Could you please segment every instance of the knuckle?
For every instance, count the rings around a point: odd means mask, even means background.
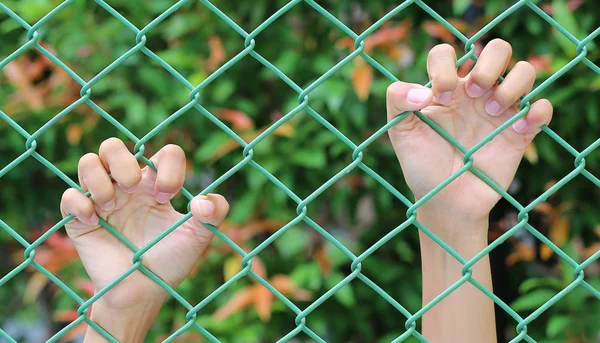
[[[494,98],[498,103],[504,107],[507,107],[513,104],[520,95],[510,91],[505,88],[500,87],[499,86],[494,93]]]
[[[97,155],[94,153],[87,153],[81,157],[78,164],[81,167],[88,166],[94,164],[98,159],[98,155]]]
[[[435,46],[430,50],[429,55],[429,56],[438,55],[450,56],[454,57],[455,56],[455,52],[454,48],[450,45],[446,43],[442,43],[444,44],[439,44]]]
[[[497,80],[497,76],[485,70],[481,70],[481,68],[477,69],[474,69],[472,75],[472,79],[474,83],[485,88],[489,88],[493,86],[496,82]]]
[[[526,61],[520,61],[515,64],[514,70],[515,69],[519,70],[520,73],[528,78],[534,78],[535,80],[536,74],[536,70],[534,66],[530,63]]]
[[[142,176],[140,171],[138,167],[136,170],[130,173],[126,173],[125,175],[120,175],[118,182],[121,186],[126,187],[132,187],[136,185],[141,181],[142,177]]]
[[[99,149],[100,155],[109,155],[119,151],[120,150],[124,147],[125,147],[124,143],[118,138],[114,137],[111,137],[102,142]]]
[[[185,154],[183,150],[180,146],[173,144],[169,144],[163,147],[164,153],[164,154],[173,158],[181,159],[185,159]]]
[[[211,194],[208,194],[208,197],[213,199],[216,204],[221,210],[225,215],[229,212],[230,206],[228,202],[224,196],[220,194],[213,193],[209,193]]]
[[[386,92],[386,96],[388,100],[388,101],[392,98],[396,96],[396,94],[397,82],[394,82],[387,87]]]
[[[497,48],[507,51],[512,52],[512,48],[511,44],[504,40],[499,38],[496,38],[489,42],[488,45],[491,45]]]
[[[72,202],[77,198],[77,194],[80,192],[74,188],[69,188],[63,193],[61,201],[64,204],[68,204]]]
[[[458,76],[454,73],[445,73],[436,76],[433,81],[433,83],[437,90],[446,90],[455,88],[457,83],[458,83]]]

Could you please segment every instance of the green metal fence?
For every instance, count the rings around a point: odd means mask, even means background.
[[[187,309],[186,324],[170,335],[164,342],[170,342],[187,330],[196,330],[213,343],[220,341],[195,321],[202,308],[242,277],[249,276],[267,288],[292,311],[297,314],[295,321],[296,327],[279,340],[284,343],[302,332],[318,342],[325,341],[306,325],[306,317],[342,287],[355,279],[359,279],[380,295],[406,318],[406,331],[392,342],[402,342],[411,335],[424,342],[428,341],[416,329],[416,322],[427,311],[462,284],[469,282],[486,294],[517,322],[516,337],[510,342],[536,342],[528,334],[526,325],[579,285],[600,300],[600,293],[584,280],[584,269],[600,257],[600,250],[579,264],[529,223],[529,212],[579,174],[600,187],[600,180],[586,169],[585,157],[600,145],[600,138],[582,151],[578,151],[548,127],[542,127],[543,132],[574,156],[574,169],[528,205],[521,204],[473,165],[473,154],[497,135],[527,113],[530,107],[529,101],[577,64],[582,63],[600,76],[600,68],[586,57],[588,44],[600,34],[600,27],[580,40],[562,27],[531,0],[518,1],[469,38],[463,34],[421,0],[406,0],[360,34],[354,32],[314,0],[292,0],[251,32],[247,32],[208,0],[199,1],[245,39],[243,51],[228,61],[198,85],[193,85],[166,62],[146,47],[146,33],[191,0],[180,0],[140,30],[103,0],[94,1],[136,34],[135,45],[94,77],[86,81],[39,43],[38,29],[75,0],[68,0],[63,2],[31,26],[4,4],[0,3],[0,9],[27,31],[27,42],[0,62],[0,69],[29,49],[35,49],[55,63],[81,85],[80,98],[55,116],[35,132],[29,133],[0,109],[0,118],[26,138],[25,151],[17,158],[0,170],[0,178],[29,157],[36,159],[63,180],[70,187],[82,189],[59,169],[36,151],[36,139],[63,117],[84,102],[135,143],[134,152],[136,158],[153,168],[152,163],[144,157],[144,144],[173,121],[190,109],[195,108],[244,147],[241,161],[203,190],[200,194],[207,194],[242,168],[255,168],[297,203],[297,216],[250,252],[245,251],[212,225],[206,226],[242,256],[242,270],[197,304],[191,304],[152,272],[142,265],[144,253],[185,221],[192,217],[190,212],[144,247],[138,249],[114,228],[100,218],[100,223],[134,252],[133,265],[119,277],[89,299],[83,299],[64,283],[35,260],[36,248],[74,217],[70,215],[57,223],[31,244],[0,219],[0,227],[26,248],[23,262],[0,280],[1,286],[29,266],[39,270],[79,304],[78,318],[50,338],[47,342],[55,342],[76,325],[85,322],[110,341],[117,342],[110,334],[87,317],[88,309],[96,300],[134,271],[139,270],[165,289],[177,301]],[[310,106],[310,94],[314,89],[355,58],[361,56],[391,81],[397,81],[396,77],[365,52],[365,39],[387,21],[410,6],[418,6],[451,31],[465,46],[465,54],[457,61],[457,67],[469,59],[476,60],[474,43],[505,18],[521,8],[533,11],[555,28],[576,46],[577,56],[521,99],[519,112],[470,149],[466,149],[433,122],[417,111],[417,115],[464,154],[464,166],[416,203],[412,202],[363,162],[363,150],[382,135],[391,127],[406,117],[407,113],[401,114],[358,145],[351,141]],[[471,259],[466,260],[415,219],[419,207],[452,181],[467,171],[477,175],[519,211],[518,223]],[[527,230],[550,248],[573,268],[573,282],[524,319],[489,290],[473,279],[471,267],[480,259],[519,230]],[[361,272],[361,263],[380,247],[399,233],[412,225],[428,235],[463,265],[462,278],[414,314],[401,305],[402,299],[394,299]],[[407,206],[406,220],[358,256],[354,254],[307,215],[307,208],[314,199],[355,168],[362,169]],[[253,160],[253,148],[281,125],[301,111],[305,111],[353,150],[352,162],[304,199],[299,197],[268,171]],[[337,248],[352,261],[350,274],[304,309],[298,307],[264,279],[251,270],[252,259],[289,229],[301,222],[306,223]],[[305,2],[355,41],[355,50],[311,84],[301,87],[255,50],[255,38],[274,21],[300,2]],[[298,94],[298,105],[249,143],[244,140],[202,105],[200,91],[248,54],[273,72]],[[190,91],[188,102],[140,139],[90,99],[93,86],[127,59],[140,51],[159,64]],[[0,328],[0,336],[11,343],[16,341]],[[183,187],[180,192],[190,201],[194,195]]]

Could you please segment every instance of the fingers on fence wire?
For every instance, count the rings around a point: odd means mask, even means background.
[[[493,87],[496,83],[499,77],[504,74],[509,64],[512,53],[512,48],[510,44],[503,40],[499,39],[494,39],[487,44],[482,51],[475,66],[468,76],[465,85],[465,90],[468,95],[473,98],[477,98],[483,95],[485,91]]]
[[[229,211],[229,205],[226,199],[221,195],[212,193],[205,196],[198,196],[193,199],[190,206],[194,220],[198,224],[207,223],[218,227],[223,222]]]
[[[553,105],[546,99],[540,99],[532,104],[527,115],[513,123],[512,127],[515,132],[526,135],[528,138],[528,143],[533,139],[535,135],[541,131],[540,127],[543,125],[548,125],[552,119],[553,111]]]
[[[441,104],[446,106],[450,104],[455,90],[458,83],[458,78],[456,66],[456,54],[454,48],[448,44],[440,44],[431,49],[428,55],[427,64],[427,70],[432,83],[432,90],[436,101]]]
[[[88,153],[79,159],[78,170],[78,175],[81,186],[86,191],[90,191],[92,200],[101,208],[107,211],[109,211],[113,209],[115,205],[115,193],[113,184],[109,176],[98,155],[92,153]]]
[[[73,215],[82,223],[86,225],[98,225],[99,220],[95,212],[95,208],[92,200],[88,198],[76,189],[70,188],[64,192],[61,201],[60,208],[62,216],[65,217],[69,215]]]
[[[433,99],[433,94],[431,90],[421,85],[401,82],[395,82],[387,88],[386,96],[388,121],[390,121],[399,115],[407,111],[412,111],[421,109],[430,105]],[[401,128],[405,126],[409,126],[411,121],[406,119],[399,122],[396,126],[397,128]],[[414,113],[409,115],[414,118]]]
[[[485,109],[487,113],[493,116],[497,116],[501,114],[518,101],[520,97],[524,95],[530,91],[536,79],[536,72],[534,67],[530,63],[520,60],[508,74],[502,83],[495,89],[493,94],[486,104]]]
[[[106,171],[112,175],[112,178],[123,191],[131,193],[135,190],[142,178],[140,167],[136,159],[121,140],[113,137],[106,140],[100,145],[99,156]]]
[[[186,159],[184,151],[179,146],[170,144],[165,146],[150,159],[157,169],[157,174],[154,192],[156,199],[159,203],[166,203],[180,190],[184,183],[186,170]]]

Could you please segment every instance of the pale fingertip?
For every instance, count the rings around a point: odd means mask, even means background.
[[[122,187],[121,187],[124,191],[125,192],[130,194],[135,192],[138,189],[139,185],[139,184],[136,185],[127,189],[125,189]]]
[[[501,109],[501,105],[496,101],[490,101],[485,105],[485,109],[488,114],[492,116],[496,116],[499,115]]]
[[[450,105],[450,104],[452,100],[453,92],[449,91],[447,91],[439,94],[438,95],[436,98],[437,102],[441,104],[446,106]]]
[[[156,195],[156,199],[159,203],[163,204],[168,202],[170,199],[171,195],[168,193],[162,192],[158,192]]]
[[[93,213],[88,220],[88,224],[91,225],[97,225],[99,223],[99,219],[96,213]]]
[[[466,92],[469,96],[473,98],[477,98],[481,96],[484,92],[483,88],[474,83],[472,83],[466,87]]]
[[[195,198],[194,201],[195,206],[199,214],[203,217],[209,217],[214,214],[215,210],[215,206],[210,200],[202,198]]]
[[[115,205],[115,199],[112,199],[104,204],[103,209],[106,211],[110,211],[114,209]]]
[[[520,119],[513,123],[512,127],[515,132],[520,133],[524,132],[527,129],[528,125],[527,121],[524,119]]]
[[[413,88],[408,91],[407,96],[407,100],[415,104],[419,104],[427,100],[428,99],[432,92],[429,88]]]

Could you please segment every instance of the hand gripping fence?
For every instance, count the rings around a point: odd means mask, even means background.
[[[55,342],[76,325],[85,322],[111,342],[118,342],[112,335],[87,317],[88,309],[95,301],[134,271],[139,270],[166,290],[174,299],[187,308],[186,323],[163,341],[170,342],[192,327],[212,343],[220,341],[196,322],[197,315],[207,304],[242,277],[249,276],[264,286],[297,315],[295,321],[296,327],[278,341],[287,342],[302,331],[317,342],[326,342],[307,326],[307,316],[342,287],[355,279],[359,279],[375,291],[404,316],[406,331],[392,342],[402,342],[411,335],[423,342],[428,342],[416,329],[416,320],[465,282],[471,283],[494,301],[517,322],[516,330],[517,336],[510,342],[536,342],[528,334],[527,325],[573,289],[580,285],[600,300],[600,293],[584,280],[584,269],[600,257],[600,250],[579,264],[529,223],[529,212],[580,173],[600,188],[600,180],[586,169],[585,157],[600,145],[600,138],[582,151],[578,151],[547,126],[541,130],[574,156],[574,169],[527,206],[521,204],[473,165],[473,154],[497,135],[527,113],[530,107],[530,100],[577,64],[582,63],[600,76],[600,68],[586,57],[588,44],[600,34],[600,27],[581,40],[571,34],[530,0],[518,0],[469,39],[421,0],[406,0],[360,34],[354,32],[314,0],[293,0],[278,10],[254,30],[248,33],[208,0],[198,0],[245,39],[243,50],[219,68],[198,85],[193,85],[167,63],[146,46],[146,33],[191,0],[180,0],[140,30],[103,0],[94,0],[136,35],[134,46],[109,65],[89,81],[83,79],[39,43],[38,29],[75,0],[68,0],[63,2],[31,26],[4,4],[0,3],[0,9],[27,31],[27,42],[0,62],[0,70],[31,47],[51,60],[81,85],[80,98],[64,109],[31,135],[0,109],[0,117],[26,139],[25,152],[0,170],[0,178],[27,158],[33,157],[72,187],[83,190],[58,168],[36,151],[37,139],[50,127],[78,106],[85,103],[135,143],[134,150],[135,157],[154,169],[153,164],[143,156],[145,143],[185,112],[195,108],[244,147],[241,160],[199,194],[207,194],[243,167],[248,166],[257,170],[288,195],[297,205],[297,216],[250,252],[246,252],[213,226],[205,225],[216,235],[243,257],[241,270],[196,305],[191,304],[150,270],[142,265],[143,254],[185,221],[192,217],[189,212],[144,247],[138,249],[114,228],[100,218],[100,223],[134,252],[133,265],[125,272],[86,301],[35,260],[36,248],[74,217],[68,215],[31,244],[0,219],[0,227],[25,247],[24,261],[0,280],[0,287],[30,265],[41,272],[78,303],[78,318],[51,337],[47,342]],[[396,77],[365,52],[365,39],[387,21],[410,6],[418,6],[451,31],[465,46],[465,54],[457,62],[457,67],[469,59],[476,60],[474,43],[509,15],[522,8],[533,11],[570,40],[576,47],[576,56],[522,99],[518,113],[470,149],[466,149],[441,128],[417,110],[415,114],[464,154],[464,166],[414,204],[363,162],[363,150],[410,113],[401,113],[357,146],[309,105],[310,92],[355,58],[361,56],[391,81],[397,81]],[[495,190],[519,211],[517,224],[494,241],[470,260],[466,260],[419,222],[416,218],[417,209],[448,184],[467,171],[474,174]],[[472,265],[523,227],[549,247],[573,268],[573,281],[527,317],[523,318],[489,290],[472,278]],[[386,242],[411,225],[415,226],[442,247],[463,265],[462,278],[415,313],[409,311],[361,272],[362,262]],[[358,256],[354,254],[307,215],[307,206],[330,186],[355,168],[362,169],[407,206],[406,220]],[[353,161],[304,199],[300,198],[266,169],[253,160],[253,148],[281,125],[301,111],[305,111],[353,150]],[[300,309],[267,281],[251,270],[252,259],[286,231],[303,221],[341,251],[351,262],[351,273],[306,308]],[[252,141],[246,142],[201,104],[200,92],[229,68],[248,54],[273,72],[298,94],[298,105]],[[293,7],[304,1],[355,41],[355,50],[306,87],[302,88],[270,62],[255,51],[255,39],[263,30]],[[140,139],[90,99],[95,84],[131,56],[140,51],[158,63],[190,91],[188,102]],[[0,336],[9,342],[16,341],[0,328]],[[182,187],[181,192],[189,201],[194,197],[189,191]]]

